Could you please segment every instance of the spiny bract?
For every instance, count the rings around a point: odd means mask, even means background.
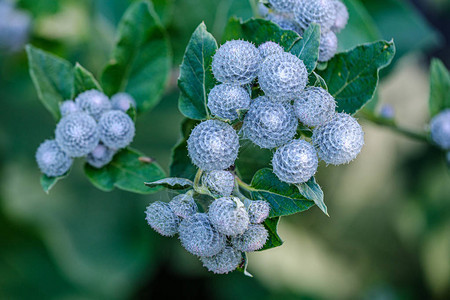
[[[229,236],[233,236],[241,234],[248,228],[249,223],[249,219],[248,214],[243,203],[238,198],[234,197],[224,197],[217,199],[211,204],[209,208],[208,215],[212,223],[217,230],[222,233]]]
[[[261,59],[258,51],[254,45],[246,41],[238,40],[233,40],[225,43],[219,48],[213,57],[212,66],[212,71],[216,79],[221,82],[224,83],[246,84],[251,82],[256,78]]]
[[[93,150],[99,144],[99,136],[96,121],[89,114],[82,112],[75,112],[77,113],[70,114],[62,118],[57,125],[55,133],[56,141],[63,151],[67,153],[71,157],[81,157],[86,155]]]
[[[286,12],[288,13],[293,11],[294,7],[298,4],[298,0],[268,0],[269,4],[271,5],[274,10],[281,12]]]
[[[92,166],[96,168],[101,168],[111,162],[116,151],[107,147],[103,144],[99,143],[92,152],[89,153],[86,158],[87,163]]]
[[[445,150],[450,150],[450,108],[442,111],[432,119],[430,124],[431,130],[431,136],[433,141],[440,147]]]
[[[297,119],[294,114],[292,106],[288,103],[274,102],[265,96],[261,96],[254,100],[244,119],[242,129],[243,137],[249,139],[255,144],[262,148],[270,149],[281,146],[289,141],[295,136],[298,123]]]
[[[355,119],[349,115],[344,113],[337,113],[331,121],[313,130],[312,140],[317,149],[319,157],[328,164],[338,165],[348,163],[357,157],[363,147],[364,141],[364,133],[361,127]]]
[[[331,30],[337,33],[339,32],[346,27],[349,17],[349,13],[344,3],[343,3],[339,0],[331,0],[335,8],[336,12],[336,16],[335,21],[331,28]]]
[[[156,201],[147,207],[146,212],[146,219],[148,223],[155,231],[164,236],[173,236],[178,232],[178,228],[180,220],[172,211],[167,203]]]
[[[63,101],[59,106],[61,115],[63,117],[69,114],[80,111],[79,107],[76,105],[74,101],[70,100],[65,100],[67,101]]]
[[[263,200],[255,200],[250,203],[247,210],[248,210],[249,219],[250,223],[257,224],[264,222],[269,215],[270,211],[270,206],[268,202]]]
[[[188,147],[188,152],[191,159],[194,164],[201,169],[206,171],[219,170],[224,170],[231,166],[235,161],[237,157],[239,148],[239,138],[233,127],[226,123],[216,120],[207,120],[197,125],[192,131],[187,141]]]
[[[205,213],[197,213],[186,218],[180,223],[179,230],[179,238],[184,248],[189,252],[195,255],[209,257],[217,254],[225,247],[226,241],[226,237],[215,229],[208,217]]]
[[[182,218],[186,218],[197,213],[197,206],[192,195],[188,194],[181,194],[172,198],[172,199],[169,203],[169,205],[174,214]]]
[[[81,110],[91,115],[94,119],[99,120],[99,119],[103,113],[111,109],[111,103],[106,95],[101,92],[97,90],[92,89],[81,93],[75,98],[75,102]]]
[[[334,5],[332,1],[328,0],[298,0],[298,4],[296,6],[295,4],[294,13],[297,21],[303,29],[306,29],[311,23],[315,23],[321,25],[321,31],[324,32],[328,31],[333,25],[335,21],[336,15],[336,10]]]
[[[216,274],[226,274],[236,269],[242,260],[242,253],[238,250],[237,250],[232,247],[227,245],[221,252],[211,257],[202,257],[200,258],[204,266],[210,271]]]
[[[122,92],[123,93],[118,93],[112,96],[111,99],[111,103],[112,109],[119,110],[123,111],[124,112],[128,111],[131,107],[136,108],[136,103],[134,99],[130,94]]]
[[[135,131],[135,126],[132,120],[125,112],[117,110],[113,110],[107,112],[102,115],[99,121],[98,128],[101,141],[107,146],[113,149],[120,149],[125,147],[129,145],[132,141],[134,137]]]
[[[315,148],[307,142],[303,140],[293,140],[292,142],[277,149],[272,159],[273,171],[281,181],[296,184],[306,182],[317,172],[318,162],[317,154]]]
[[[228,171],[219,170],[215,170],[206,173],[203,177],[203,181],[206,186],[212,194],[219,196],[230,196],[233,190],[234,186],[234,174]]]
[[[301,60],[296,56],[286,52],[269,55],[263,62],[259,73],[258,74],[258,80],[261,88],[265,93],[269,97],[273,100],[280,101],[289,101],[295,99],[297,96],[306,86],[308,78],[308,73],[302,60]]]
[[[264,59],[269,56],[275,54],[281,53],[284,52],[284,49],[278,44],[274,42],[270,41],[269,41],[262,44],[258,47],[258,52],[259,50],[262,59]]]
[[[231,121],[238,119],[238,110],[248,109],[250,104],[251,99],[249,93],[242,87],[238,85],[234,84],[225,84],[227,83],[217,85],[211,90],[208,96],[208,101],[207,105],[210,110],[212,115],[216,116],[223,119],[227,119]]]
[[[322,125],[331,120],[334,115],[335,111],[336,104],[334,98],[324,89],[320,87],[309,87],[304,90],[294,102],[293,108],[296,115],[303,124],[310,127],[314,127]]]
[[[63,175],[68,172],[72,164],[73,160],[64,152],[61,149],[58,145],[55,140],[45,140],[38,148],[36,154],[36,160],[41,172],[50,177],[54,177]]]
[[[259,224],[251,224],[245,232],[241,235],[232,238],[231,242],[234,247],[239,250],[245,252],[249,252],[256,251],[262,248],[266,242],[268,237],[268,231],[263,225]]]
[[[319,50],[319,56],[318,61],[323,62],[325,62],[333,58],[337,51],[338,44],[338,40],[336,35],[333,31],[329,31],[321,34]]]

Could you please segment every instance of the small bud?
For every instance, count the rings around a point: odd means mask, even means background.
[[[205,267],[210,271],[216,274],[226,274],[234,270],[238,267],[242,260],[242,253],[230,246],[226,246],[221,252],[211,257],[201,257],[200,259],[203,263],[204,267]]]
[[[99,91],[94,89],[80,93],[75,99],[75,102],[81,110],[91,115],[95,120],[99,120],[102,114],[107,111],[111,109],[111,103],[106,95]]]
[[[234,184],[235,180],[234,175],[228,171],[217,170],[211,171],[206,173],[203,177],[203,181],[206,186],[212,194],[219,196],[230,196],[234,188]]]
[[[178,231],[178,227],[180,220],[172,211],[167,203],[156,201],[147,207],[146,212],[146,219],[148,223],[155,231],[164,236],[171,236],[175,235]]]
[[[245,232],[241,235],[232,238],[231,242],[235,248],[241,251],[245,252],[249,252],[256,251],[262,248],[266,242],[269,236],[267,229],[263,225],[259,224],[251,224]]]
[[[222,233],[229,236],[233,236],[241,234],[248,228],[249,223],[249,219],[248,214],[243,203],[238,198],[234,197],[224,197],[217,199],[211,204],[209,208],[208,215],[212,223],[217,230]]]
[[[169,203],[169,205],[171,209],[175,214],[176,215],[181,218],[186,218],[197,213],[197,206],[193,198],[190,194],[182,194],[175,196]]]
[[[41,172],[50,177],[54,177],[63,175],[68,172],[72,164],[73,160],[64,152],[61,149],[58,145],[55,140],[45,140],[38,148],[36,154],[36,160]]]
[[[265,219],[269,216],[270,210],[270,206],[268,202],[263,200],[257,200],[255,201],[251,201],[250,205],[248,207],[248,212],[250,223],[257,224],[259,224],[265,221]]]
[[[132,141],[134,137],[135,131],[135,126],[131,118],[124,112],[116,110],[112,110],[107,112],[102,115],[99,121],[98,128],[101,141],[107,146],[113,149],[119,149],[127,147]]]

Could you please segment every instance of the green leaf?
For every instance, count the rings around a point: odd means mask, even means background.
[[[309,75],[308,80],[308,86],[320,87],[326,90],[328,90],[328,87],[324,79],[319,75],[315,72],[314,71]]]
[[[242,39],[253,43],[257,46],[267,41],[273,41],[279,44],[288,51],[292,48],[295,43],[301,39],[299,35],[293,31],[281,29],[278,25],[268,20],[252,18],[244,22],[234,17],[231,17],[224,33],[223,40],[225,41],[238,39]]]
[[[289,215],[304,211],[315,205],[313,201],[300,194],[298,188],[294,186],[280,181],[270,169],[266,168],[260,170],[254,175],[249,192],[252,200],[265,200],[270,204],[271,209],[269,217],[273,218],[273,217]]]
[[[308,199],[313,200],[318,207],[328,216],[327,207],[324,202],[324,196],[323,192],[321,188],[316,182],[314,177],[311,177],[307,182],[295,185],[297,186],[299,191],[302,195]]]
[[[238,271],[243,273],[244,275],[249,277],[253,277],[253,275],[247,271],[248,263],[248,258],[246,252],[242,252],[242,260],[237,269]]]
[[[433,116],[437,114],[444,109],[450,108],[450,74],[441,60],[437,59],[433,59],[431,63],[430,72],[430,90],[429,105],[430,115]]]
[[[186,178],[192,180],[194,180],[197,170],[197,166],[193,165],[188,155],[187,144],[187,139],[189,135],[192,130],[199,122],[194,120],[189,119],[185,119],[182,124],[182,137],[180,141],[172,150],[171,162],[170,167],[170,176],[173,177]]]
[[[309,73],[311,73],[316,67],[319,54],[320,36],[320,25],[315,24],[311,24],[304,33],[301,40],[294,44],[290,52],[300,58],[304,63]]]
[[[170,177],[169,178],[165,178],[157,181],[149,182],[145,182],[145,185],[149,187],[156,187],[161,186],[169,189],[176,190],[181,190],[186,189],[193,186],[193,182],[190,180],[184,178]]]
[[[43,190],[48,194],[53,187],[55,186],[58,181],[65,178],[70,172],[69,170],[67,173],[61,176],[54,177],[50,177],[44,174],[41,175],[40,179],[40,183]]]
[[[105,191],[111,191],[116,187],[120,189],[136,193],[147,194],[155,192],[159,190],[159,187],[150,188],[145,186],[143,182],[150,181],[155,181],[164,178],[165,176],[164,172],[158,164],[149,160],[142,154],[132,149],[126,148],[117,153],[109,164],[102,168],[98,169],[86,164],[84,168],[86,176],[98,188]]]
[[[60,115],[59,108],[59,103],[67,99],[72,99],[73,93],[73,74],[72,65],[67,61],[49,53],[27,44],[26,51],[28,56],[29,66],[29,72],[37,92],[39,99],[55,119],[59,119]]]
[[[268,166],[271,162],[273,156],[271,151],[267,149],[263,149],[259,147],[248,141],[246,141],[240,144],[242,144],[239,150],[238,158],[235,163],[236,168],[240,178],[246,182],[250,182],[257,171]]]
[[[101,78],[102,85],[106,94],[110,96],[121,91],[125,91],[133,96],[136,101],[138,112],[143,112],[148,110],[158,103],[162,95],[169,77],[171,62],[171,52],[167,36],[151,3],[147,1],[139,1],[132,4],[125,13],[119,25],[118,32],[117,41],[110,60],[103,72]]]
[[[358,45],[371,42],[382,39],[382,36],[376,24],[369,13],[369,11],[364,6],[367,2],[362,3],[358,0],[343,0],[343,1],[347,8],[349,13],[349,18],[347,26],[339,33],[337,34],[339,43],[338,44],[338,51],[341,52],[351,49]],[[390,35],[387,39],[393,38]]]
[[[361,45],[347,52],[337,54],[334,58],[329,61],[326,69],[317,73],[324,79],[328,86],[328,90],[336,99],[338,111],[353,114],[363,107],[373,96],[378,84],[379,76],[379,70],[389,65],[393,58],[395,53],[395,47],[393,41],[389,42],[385,41],[380,41],[372,43]]]
[[[278,225],[281,218],[280,217],[276,217],[272,218],[267,218],[263,224],[264,226],[267,230],[269,234],[269,236],[264,246],[263,247],[260,251],[261,251],[277,247],[282,245],[283,241],[278,234]]]
[[[213,36],[208,32],[204,23],[201,23],[193,33],[187,47],[180,69],[180,75],[178,79],[178,85],[181,91],[179,102],[179,111],[188,118],[200,120],[205,119],[210,115],[207,108],[207,97],[210,91],[215,85],[215,81],[211,69],[212,57],[217,49],[217,43]]]
[[[92,74],[78,63],[77,62],[74,68],[74,97],[75,97],[81,93],[88,90],[95,89],[101,91],[103,91],[99,84]]]

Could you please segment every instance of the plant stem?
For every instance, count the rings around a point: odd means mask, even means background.
[[[389,128],[394,131],[410,138],[423,142],[427,143],[432,144],[428,136],[424,133],[417,132],[397,125],[393,119],[389,119],[378,116],[372,113],[366,112],[360,112],[360,116],[365,119],[375,124],[385,127]]]
[[[255,189],[241,180],[240,178],[236,176],[236,181],[239,186],[244,189],[248,191],[256,191],[256,189]]]

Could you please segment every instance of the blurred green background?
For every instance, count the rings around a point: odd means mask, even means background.
[[[450,299],[450,177],[442,153],[424,144],[412,141],[361,120],[366,133],[366,144],[359,158],[349,165],[338,167],[320,166],[318,180],[324,190],[331,218],[326,218],[317,207],[298,215],[282,218],[279,233],[285,241],[284,246],[249,255],[249,270],[255,278],[248,278],[239,273],[218,276],[208,273],[197,259],[183,250],[177,239],[163,238],[149,228],[144,219],[144,208],[154,200],[169,201],[170,191],[146,196],[117,191],[105,193],[94,188],[82,174],[82,162],[78,162],[69,178],[62,181],[47,196],[39,186],[39,171],[34,160],[35,150],[44,139],[52,137],[55,123],[39,101],[28,73],[25,52],[0,53],[0,299],[151,299],[155,298],[220,299]],[[438,56],[450,67],[450,4],[448,0],[346,0],[350,13],[350,22],[339,38],[341,50],[381,38],[395,40],[398,51],[394,64],[382,73],[382,81],[377,95],[378,105],[389,104],[394,106],[398,123],[413,129],[427,130],[428,70],[430,56]],[[177,109],[177,67],[181,62],[185,47],[195,27],[204,20],[210,31],[219,39],[229,16],[236,15],[244,19],[252,17],[252,7],[247,0],[153,0],[156,9],[168,31],[174,54],[174,73],[160,104],[138,120],[134,147],[154,158],[167,170],[170,162],[170,149],[178,141],[181,116]],[[80,64],[97,74],[108,59],[118,21],[131,0],[19,0],[16,5],[33,16],[30,43]]]

